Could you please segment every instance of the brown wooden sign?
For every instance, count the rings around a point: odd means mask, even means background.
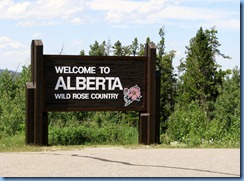
[[[127,57],[101,56],[97,57],[87,56],[67,56],[44,55],[44,91],[45,99],[44,110],[47,111],[146,111],[146,73],[147,57]]]
[[[153,44],[148,43],[145,48],[145,56],[141,57],[98,56],[48,55],[43,54],[43,45],[41,40],[33,40],[31,46],[31,82],[26,82],[26,144],[48,145],[48,111],[139,111],[139,143],[146,144],[159,143],[159,124],[160,86],[156,81],[160,83],[160,77],[156,75],[156,48]]]

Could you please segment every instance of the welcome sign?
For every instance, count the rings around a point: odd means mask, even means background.
[[[44,55],[45,73],[44,81],[45,83],[45,111],[79,111],[83,110],[88,111],[106,111],[111,110],[124,111],[128,110],[141,111],[145,110],[146,94],[146,57],[118,57],[110,56],[102,57],[84,56]]]
[[[31,46],[31,82],[26,82],[26,143],[37,145],[48,145],[48,112],[61,111],[139,111],[139,142],[144,144],[159,143],[160,123],[160,76],[156,76],[156,48],[154,44],[150,43],[146,44],[145,49],[145,56],[138,57],[136,56],[85,56],[63,55],[49,55],[43,54],[43,45],[41,40],[33,40]]]

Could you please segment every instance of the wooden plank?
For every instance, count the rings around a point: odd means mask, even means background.
[[[148,113],[140,113],[139,118],[139,144],[143,144],[148,145],[149,143],[149,135],[150,133],[148,131],[149,115]]]
[[[145,57],[146,55],[148,59],[147,66],[147,113],[149,113],[149,118],[150,122],[148,126],[148,133],[150,133],[149,143],[147,144],[151,144],[156,142],[155,137],[155,124],[156,116],[155,118],[156,110],[156,67],[156,46],[152,43],[147,43],[145,49]]]
[[[32,82],[27,82],[26,85],[26,117],[25,124],[26,122],[25,138],[26,144],[34,144],[34,91],[35,87]]]
[[[156,70],[156,100],[155,104],[156,102],[155,108],[156,106],[155,122],[155,143],[159,144],[160,142],[160,93],[161,87],[160,89],[161,85],[161,74],[159,70]]]

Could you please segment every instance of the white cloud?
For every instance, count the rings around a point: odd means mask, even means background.
[[[0,1],[0,12],[1,14],[0,19],[7,19],[14,20],[18,21],[18,25],[23,26],[44,25],[54,24],[54,20],[57,24],[71,22],[78,23],[82,23],[81,18],[83,16],[83,12],[85,4],[84,5],[84,0],[41,0],[34,1],[28,0],[21,1],[5,0]],[[50,22],[51,19],[51,24]]]
[[[138,6],[142,3],[128,0],[92,0],[94,1],[90,1],[86,4],[92,9],[95,10],[112,11],[116,11],[131,12]]]
[[[19,1],[15,0],[0,0],[0,20],[5,19],[17,21],[17,25],[25,27],[49,25],[66,24],[68,23],[78,25],[82,24],[91,20],[94,22],[98,21],[105,21],[114,26],[118,27],[122,27],[133,24],[172,24],[172,22],[181,27],[186,22],[197,21],[198,24],[209,24],[213,26],[236,29],[240,29],[239,23],[237,23],[240,19],[240,12],[232,11],[228,11],[228,8],[221,9],[215,4],[220,2],[232,3],[232,0],[207,0],[203,1],[189,0],[129,0],[52,0],[23,0]],[[201,3],[206,5],[206,2],[210,6],[201,7]]]
[[[5,36],[1,36],[0,39],[0,49],[7,49],[5,48],[10,49],[16,49],[25,48],[25,45],[22,44],[18,42],[14,41],[9,38]]]
[[[91,10],[97,10],[105,12],[105,20],[109,23],[114,25],[115,24],[160,24],[174,20],[174,23],[181,24],[187,21],[189,22],[196,21],[201,24],[209,24],[227,28],[240,29],[237,22],[240,16],[240,12],[229,11],[217,8],[205,8],[193,5],[200,2],[189,0],[193,3],[187,5],[182,3],[183,1],[177,1],[177,2],[166,0],[151,0],[143,1],[121,0],[93,0],[87,4]],[[226,21],[226,24],[222,23]]]
[[[29,60],[28,62],[30,55],[29,57],[30,52],[29,47],[27,47],[23,44],[17,41],[15,41],[5,36],[0,36],[0,68],[7,68],[10,70],[15,70],[19,67],[20,70],[21,68],[21,66],[29,64]]]
[[[148,24],[153,22],[147,22],[150,21],[150,16],[148,19],[147,15],[149,14],[153,14],[161,10],[165,7],[165,2],[164,0],[158,1],[159,0],[142,1],[120,0],[94,0],[87,3],[87,4],[90,9],[95,10],[105,11],[106,13],[105,20],[110,23],[129,23],[127,24],[134,23],[140,23],[138,24],[144,23]]]

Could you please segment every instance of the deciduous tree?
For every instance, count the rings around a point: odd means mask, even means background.
[[[100,46],[98,42],[99,41],[94,41],[96,42],[92,45],[90,45],[90,49],[89,54],[91,56],[105,56],[107,55],[105,47],[106,47],[106,43],[104,40]]]

